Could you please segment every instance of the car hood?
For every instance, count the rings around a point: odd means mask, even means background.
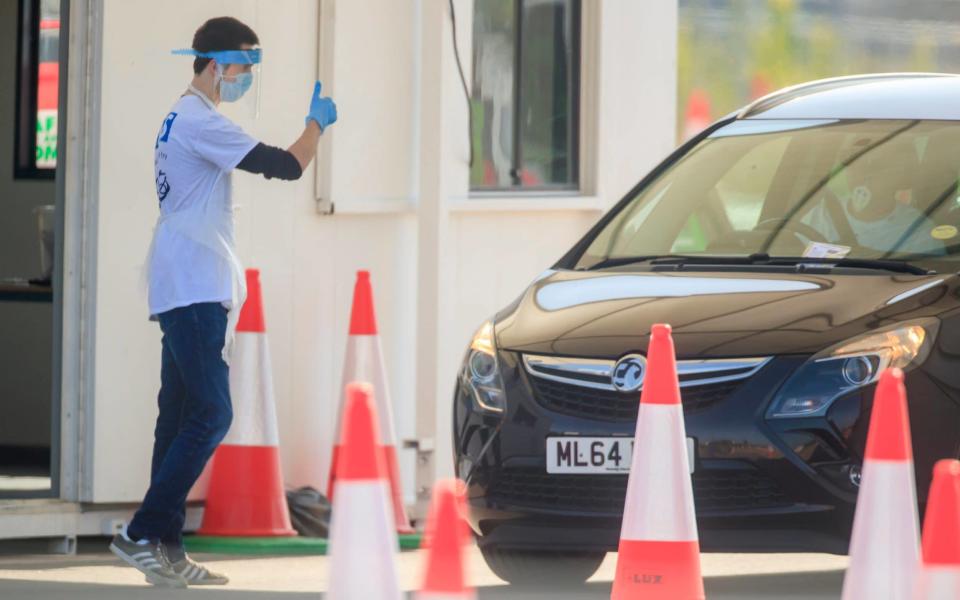
[[[664,322],[672,326],[678,356],[685,358],[767,356],[778,354],[810,354],[867,331],[908,319],[935,316],[959,305],[953,293],[957,276],[924,276],[860,271],[843,274],[808,274],[744,270],[733,272],[609,272],[547,271],[512,304],[497,315],[495,331],[499,348],[537,354],[611,358],[645,350],[651,325]]]

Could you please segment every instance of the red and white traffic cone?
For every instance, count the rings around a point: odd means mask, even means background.
[[[400,600],[402,596],[399,586],[394,554],[399,546],[390,509],[389,489],[384,468],[382,452],[378,450],[378,427],[372,387],[365,383],[352,383],[345,386],[346,403],[342,425],[343,441],[338,460],[337,494],[333,502],[329,554],[329,600]]]
[[[842,600],[908,600],[911,596],[920,555],[919,523],[907,402],[902,370],[890,369],[881,374],[874,398],[861,481],[849,550],[850,562],[844,580]]]
[[[413,533],[405,508],[398,468],[396,437],[391,403],[387,383],[382,350],[377,326],[369,271],[358,271],[355,286],[347,348],[342,380],[344,384],[354,381],[364,381],[372,384],[379,422],[379,436],[378,444],[389,479],[395,524],[399,533]],[[327,496],[332,499],[335,493],[335,484],[337,477],[338,456],[343,443],[342,432],[338,432],[333,450]],[[341,415],[345,404],[345,397],[340,404]]]
[[[423,583],[416,600],[473,600],[476,596],[475,591],[466,584],[465,555],[465,548],[470,539],[469,527],[464,519],[467,513],[465,495],[462,482],[455,480],[442,480],[435,483],[432,502],[427,521],[422,546],[427,552]]]
[[[708,127],[711,123],[711,104],[709,96],[707,92],[700,88],[695,88],[691,92],[688,98],[685,114],[683,139],[688,140],[692,138]]]
[[[637,598],[653,600],[703,600],[704,590],[700,568],[698,540],[683,414],[670,325],[653,325],[648,353],[648,368],[642,391],[623,519],[615,577],[611,596],[612,600],[631,600]]]
[[[296,534],[291,525],[283,484],[269,349],[267,341],[258,269],[249,269],[246,273],[248,296],[240,315],[230,369],[230,388],[234,417],[230,430],[214,454],[200,534],[220,536],[291,536]]]
[[[960,600],[960,460],[941,460],[935,465],[924,524],[922,544],[922,566],[918,576],[916,592],[913,600]]]

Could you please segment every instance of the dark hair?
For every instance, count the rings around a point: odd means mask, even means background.
[[[202,52],[207,52],[227,50],[239,50],[243,44],[255,45],[259,44],[258,36],[250,27],[233,17],[218,17],[207,20],[195,33],[192,44],[193,49]],[[198,57],[194,61],[193,68],[195,74],[200,74],[209,63],[211,59]]]

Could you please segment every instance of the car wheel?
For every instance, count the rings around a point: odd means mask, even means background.
[[[481,552],[488,566],[497,576],[511,584],[520,585],[556,586],[583,583],[597,571],[606,556],[606,552],[590,551],[571,551],[565,552],[506,549],[493,546],[481,546]]]

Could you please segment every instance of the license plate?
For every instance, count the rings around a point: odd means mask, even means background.
[[[568,474],[613,474],[629,472],[632,459],[634,438],[602,437],[581,437],[567,436],[546,438],[547,473]],[[695,471],[695,444],[693,438],[686,438],[690,474]]]

